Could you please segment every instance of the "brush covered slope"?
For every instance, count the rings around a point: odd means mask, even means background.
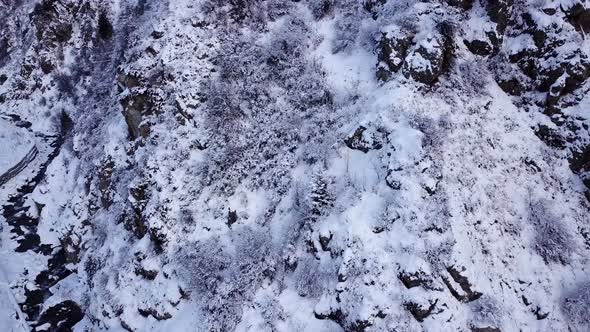
[[[590,2],[583,0],[429,0],[127,0],[0,0],[0,326],[26,331],[587,331],[590,327],[590,43]]]

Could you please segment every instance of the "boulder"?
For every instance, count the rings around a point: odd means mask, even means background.
[[[483,56],[487,56],[498,52],[499,46],[501,41],[498,37],[495,31],[488,31],[484,33],[485,37],[470,39],[472,40],[465,39],[464,43],[470,52],[477,55]]]
[[[410,301],[405,303],[404,306],[412,315],[418,322],[422,322],[428,317],[432,314],[438,302],[438,299],[434,301],[429,301],[429,304],[425,306]]]
[[[100,192],[102,206],[108,209],[112,203],[113,195],[111,185],[113,172],[114,170],[115,164],[112,158],[109,155],[102,163],[99,171],[98,178],[98,188]]]
[[[586,8],[584,4],[580,2],[576,2],[565,8],[563,7],[561,8],[565,15],[569,23],[577,30],[586,33],[590,32],[590,8]]]
[[[123,109],[123,114],[128,127],[129,136],[132,141],[140,137],[147,138],[150,132],[149,124],[143,123],[143,116],[152,113],[152,103],[151,99],[147,93],[135,93],[137,94],[132,94],[123,98],[121,102]]]
[[[507,26],[512,10],[513,0],[481,0],[483,6],[485,7],[486,11],[492,22],[496,23],[498,32],[503,34]]]
[[[517,79],[512,77],[510,78],[497,77],[496,79],[499,86],[502,90],[508,94],[515,96],[520,96],[525,90],[525,88],[521,82]]]
[[[487,327],[472,327],[471,330],[473,332],[502,332],[499,328],[491,327],[489,326],[485,326]]]
[[[459,270],[453,266],[447,267],[447,271],[451,277],[455,284],[459,285],[461,291],[455,288],[448,278],[442,277],[443,281],[448,288],[451,294],[459,301],[463,303],[471,302],[476,300],[480,298],[483,294],[481,292],[475,291],[471,288],[473,287],[467,277],[463,276]]]
[[[48,331],[71,331],[74,326],[84,317],[84,313],[78,304],[70,300],[66,300],[66,301],[56,304],[48,308],[42,313],[35,326],[36,328],[49,325]]]
[[[421,287],[428,290],[433,290],[437,288],[433,286],[433,279],[428,275],[422,271],[417,271],[412,273],[410,272],[403,271],[398,274],[398,278],[407,289],[410,289],[416,287]]]
[[[99,15],[98,20],[98,35],[100,39],[104,40],[108,40],[112,38],[113,32],[113,27],[106,13],[102,11]]]
[[[354,150],[358,150],[367,153],[371,150],[378,150],[382,148],[385,134],[382,129],[378,129],[368,128],[363,126],[359,126],[352,135],[345,139],[344,141],[347,147]]]
[[[446,0],[446,3],[450,5],[451,6],[460,8],[464,10],[468,10],[472,8],[474,0]]]
[[[395,26],[391,26],[384,29],[383,30],[378,41],[377,53],[378,57],[377,78],[382,81],[386,81],[390,79],[393,73],[398,72],[401,67],[402,67],[408,51],[412,44],[413,35]]]
[[[436,82],[442,73],[444,68],[445,52],[445,44],[440,36],[430,36],[420,41],[413,47],[405,61],[403,69],[403,73],[407,78],[411,78],[419,82],[430,85]]]

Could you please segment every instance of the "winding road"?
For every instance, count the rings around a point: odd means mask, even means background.
[[[37,156],[39,152],[38,148],[34,145],[25,156],[15,165],[8,170],[4,174],[0,175],[0,186],[2,186],[12,179],[25,169]]]

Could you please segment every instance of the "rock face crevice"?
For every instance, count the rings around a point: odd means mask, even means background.
[[[39,169],[30,180],[18,189],[16,193],[7,200],[7,204],[2,206],[2,214],[17,245],[14,251],[18,253],[33,252],[48,257],[47,265],[36,276],[32,276],[33,283],[24,286],[24,300],[18,303],[27,320],[33,324],[33,330],[42,325],[49,324],[50,328],[56,330],[61,327],[66,330],[70,329],[83,318],[83,312],[79,305],[72,301],[66,301],[48,308],[44,306],[44,302],[52,295],[51,288],[74,272],[67,264],[78,263],[77,258],[67,253],[78,250],[76,242],[65,236],[58,247],[54,248],[49,244],[43,243],[39,233],[39,217],[31,213],[31,207],[27,205],[27,201],[39,185],[46,180],[46,170],[59,153],[71,127],[71,120],[66,114],[62,114],[60,124],[60,131],[57,135],[44,137],[44,142],[49,150],[47,154],[40,155],[36,147],[34,157],[45,158],[39,165]],[[36,208],[40,210],[44,207],[37,204]],[[21,170],[30,164],[29,161]]]

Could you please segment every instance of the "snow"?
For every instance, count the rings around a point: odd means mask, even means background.
[[[24,321],[24,317],[21,312],[8,285],[4,281],[0,281],[0,325],[7,329],[6,331],[15,332],[24,332],[29,330],[25,322]]]

